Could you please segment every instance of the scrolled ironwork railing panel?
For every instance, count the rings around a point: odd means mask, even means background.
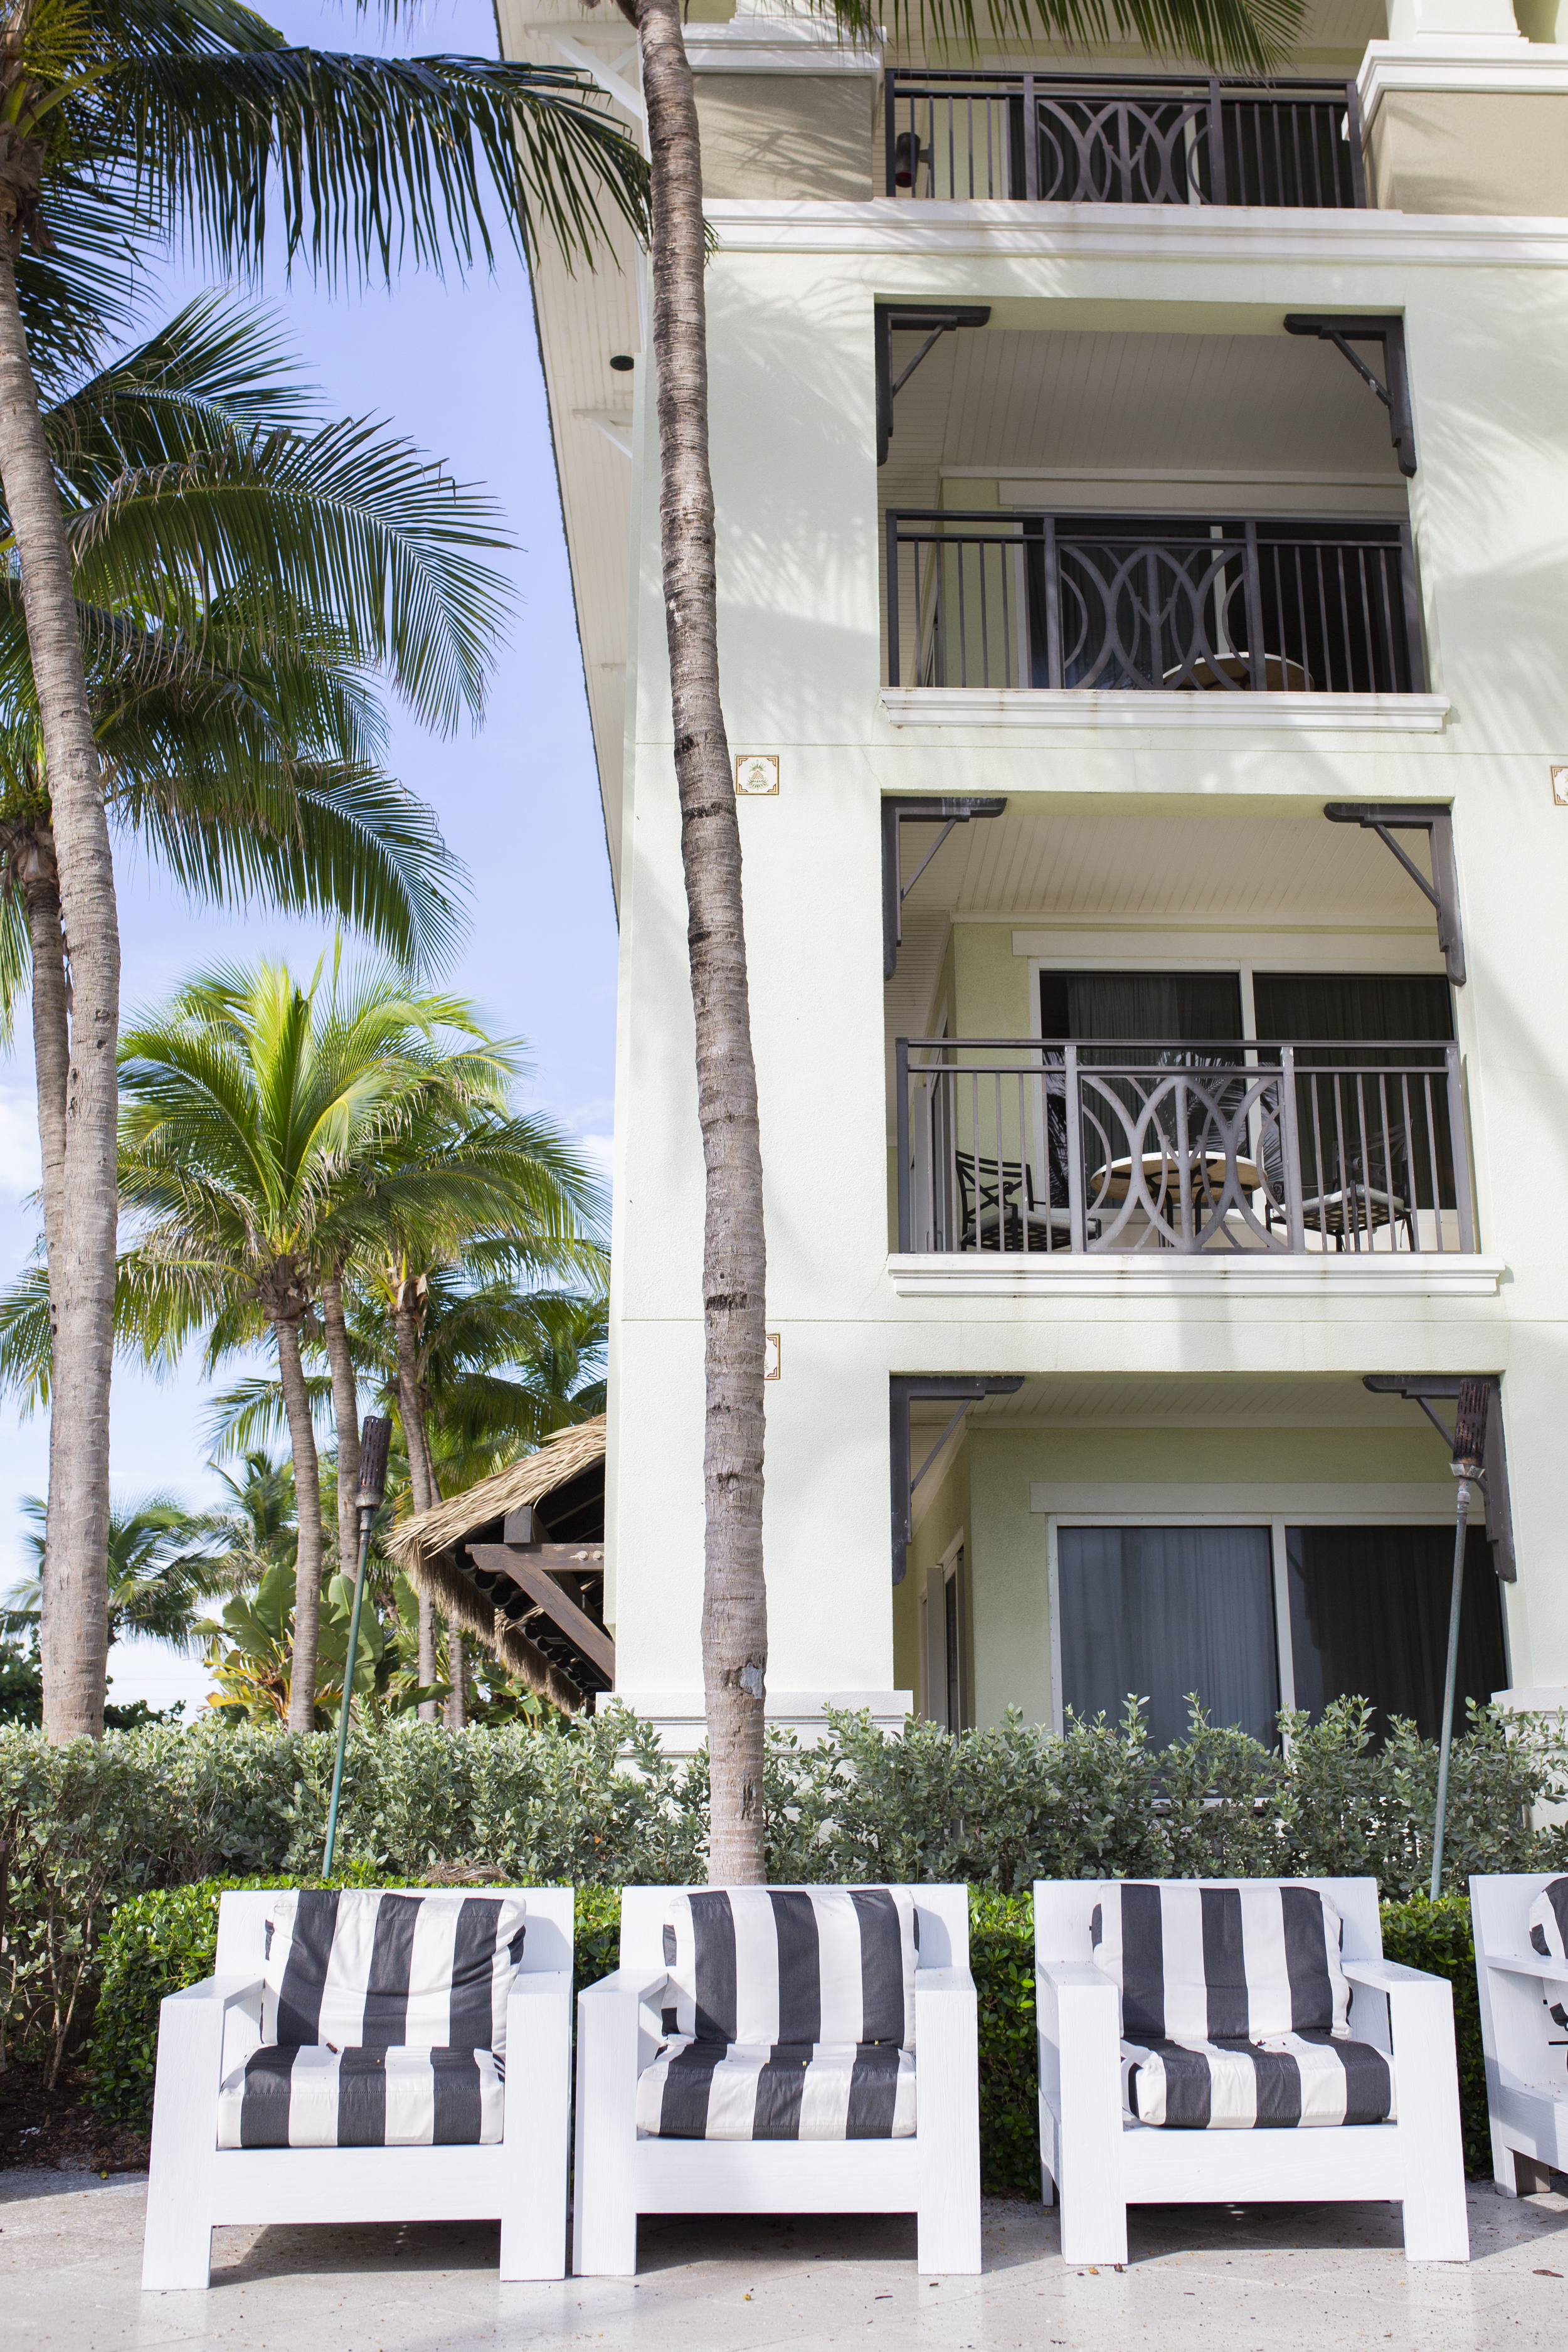
[[[921,1252],[1040,1255],[1064,1249],[1083,1253],[1400,1252],[1436,1255],[1472,1252],[1475,1237],[1458,1048],[1452,1045],[900,1039],[897,1070],[900,1248]]]
[[[910,676],[918,686],[1141,690],[1407,693],[1425,689],[1419,607],[1408,524],[1357,520],[1331,522],[1277,517],[1086,518],[1080,515],[970,513],[931,509],[888,512],[886,557],[889,685]]]
[[[930,200],[973,199],[1337,209],[1366,205],[1359,102],[1354,82],[1237,83],[1205,78],[890,68],[884,81],[885,193]]]

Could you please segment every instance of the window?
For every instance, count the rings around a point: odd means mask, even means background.
[[[1423,1738],[1434,1738],[1439,1730],[1447,1650],[1454,1539],[1452,1528],[1432,1528],[1298,1527],[1287,1529],[1291,1643],[1296,1704],[1316,1719],[1331,1698],[1345,1694],[1367,1697],[1375,1706],[1374,1730],[1383,1738],[1394,1715],[1414,1719]],[[1484,1702],[1507,1683],[1500,1594],[1483,1527],[1468,1529],[1456,1694],[1455,1729],[1463,1729],[1468,1699]]]
[[[1374,1737],[1385,1738],[1393,1717],[1413,1719],[1424,1738],[1437,1736],[1445,1670],[1453,1549],[1453,1526],[1289,1526],[1277,1519],[1266,1526],[1060,1526],[1058,1530],[1055,1632],[1062,1712],[1120,1720],[1131,1693],[1146,1701],[1150,1739],[1160,1746],[1186,1735],[1191,1693],[1215,1725],[1234,1725],[1273,1746],[1279,1706],[1293,1704],[1316,1721],[1333,1698],[1356,1696],[1373,1702]],[[1483,1527],[1468,1530],[1457,1686],[1456,1727],[1462,1727],[1468,1700],[1484,1701],[1509,1681],[1501,1598]]]
[[[1237,1043],[1245,1035],[1239,978],[1236,973],[1166,972],[1041,971],[1041,1035],[1047,1039],[1068,1039]]]
[[[1215,1723],[1237,1725],[1266,1744],[1274,1744],[1279,1690],[1270,1528],[1267,1527],[1061,1528],[1058,1539],[1062,1703],[1081,1717],[1121,1717],[1129,1692],[1147,1699],[1150,1738],[1158,1746],[1185,1736],[1189,1719],[1187,1694],[1196,1694]]]

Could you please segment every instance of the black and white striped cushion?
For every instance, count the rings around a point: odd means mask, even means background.
[[[520,1897],[347,1890],[279,1892],[272,1901],[267,1924],[263,1981],[262,2041],[274,2045],[327,2044],[335,2049],[476,2049],[505,2053],[507,1998],[525,1935],[525,1904]]]
[[[1531,1947],[1542,1957],[1568,1961],[1568,1876],[1551,1881],[1531,1906],[1527,1916]],[[1550,2005],[1551,2019],[1561,2028],[1568,2029],[1568,2006],[1555,2001]]]
[[[1247,2041],[1159,2042],[1149,2047],[1122,2043],[1123,2111],[1130,2120],[1171,2128],[1289,2127],[1382,2123],[1395,2114],[1391,2062],[1372,2045],[1320,2032],[1282,2035],[1261,2043]]]
[[[1351,1990],[1341,1961],[1342,1924],[1336,1909],[1312,1886],[1287,1881],[1223,1882],[1123,1883],[1107,1891],[1094,1909],[1090,1930],[1098,1963],[1121,1987],[1123,2036],[1135,2044],[1241,2040],[1265,2042],[1287,2034],[1347,2032]]]
[[[716,2140],[834,2140],[904,2137],[915,2132],[915,2063],[912,2053],[888,2042],[868,2045],[740,2045],[680,2039],[666,2044],[637,2081],[637,2121],[639,2131],[654,2136]]]
[[[747,2048],[889,2045],[912,2052],[915,2042],[914,1981],[918,1948],[913,1897],[905,1887],[696,1889],[672,1897],[664,1926],[664,1959],[668,1975],[661,2021],[664,2037]]]
[[[221,2148],[428,2146],[500,2143],[503,2135],[503,2072],[489,2051],[477,2048],[275,2046],[261,2047],[226,2077],[219,2093],[217,2145]]]

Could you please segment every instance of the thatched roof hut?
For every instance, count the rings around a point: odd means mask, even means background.
[[[579,1711],[615,1681],[614,1647],[603,1618],[605,1420],[601,1416],[554,1433],[539,1450],[402,1525],[388,1537],[386,1549],[414,1583],[538,1695],[567,1711]]]

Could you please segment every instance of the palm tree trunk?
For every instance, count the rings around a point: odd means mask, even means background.
[[[53,1741],[101,1735],[106,1676],[110,1422],[117,1223],[116,1127],[120,946],[110,846],[84,673],[69,554],[17,299],[14,264],[19,236],[0,236],[0,474],[20,562],[29,648],[46,752],[64,929],[71,972],[70,1065],[65,1097],[58,1214],[46,1229],[53,1327],[48,1522],[42,1584],[43,1717]]]
[[[714,1883],[760,1883],[765,1875],[762,1802],[767,1626],[763,1551],[765,1255],[757,1093],[751,1040],[736,795],[721,704],[717,641],[715,525],[709,457],[701,166],[693,85],[680,30],[679,0],[619,0],[638,33],[652,174],[653,343],[658,377],[662,561],[697,1051],[698,1094],[707,1182],[703,1270],[706,1395],[704,1467],[706,1521],[702,1648],[711,1783],[710,1877]]]
[[[399,1283],[395,1291],[392,1315],[396,1355],[398,1395],[415,1513],[419,1514],[429,1508],[433,1500],[418,1392],[417,1364],[417,1336],[414,1318],[403,1303],[405,1286]],[[420,1685],[426,1687],[437,1679],[436,1608],[433,1601],[421,1591],[418,1599],[418,1677]],[[418,1719],[434,1723],[437,1718],[437,1705],[432,1699],[418,1703]]]
[[[309,1731],[314,1727],[321,1596],[321,1549],[320,1474],[310,1407],[300,1349],[298,1322],[281,1318],[274,1321],[282,1390],[289,1429],[296,1492],[298,1539],[289,1720],[290,1731]]]
[[[341,1265],[333,1265],[323,1276],[321,1287],[323,1329],[331,1372],[337,1453],[337,1520],[340,1570],[352,1578],[357,1564],[358,1533],[357,1489],[359,1475],[360,1439],[357,1406],[357,1382],[343,1308]]]

